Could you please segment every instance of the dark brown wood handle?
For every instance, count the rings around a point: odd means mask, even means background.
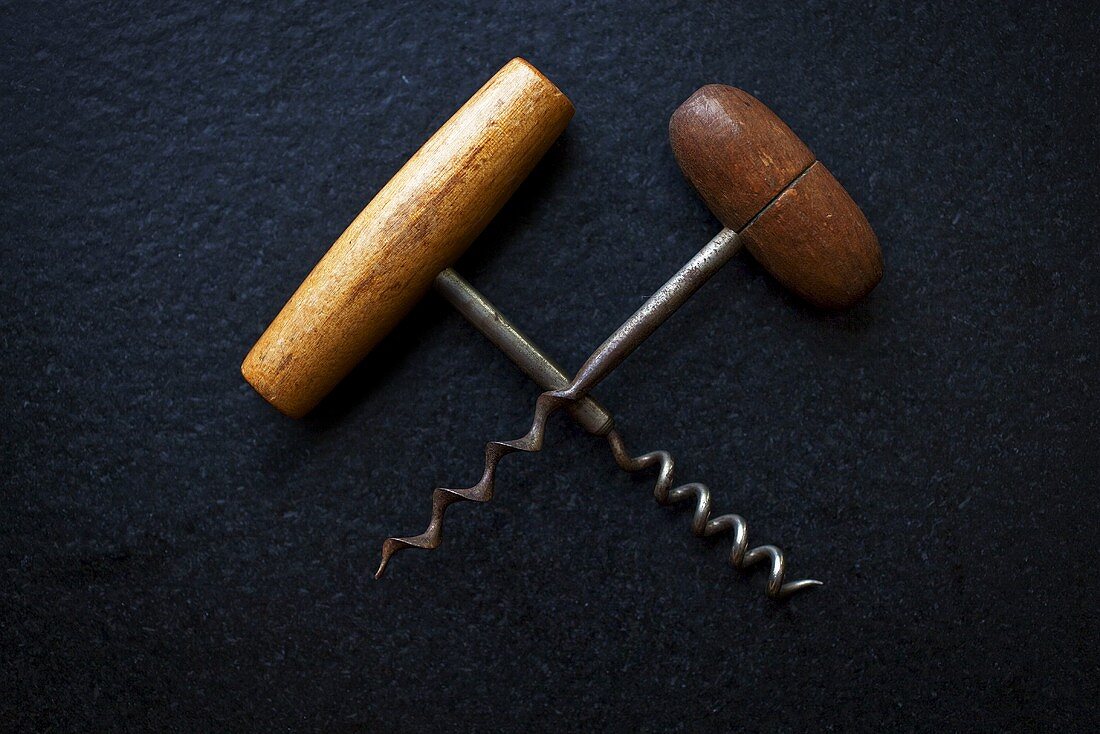
[[[544,75],[523,59],[514,59],[500,70],[441,127],[368,204],[315,267],[250,351],[241,367],[245,379],[276,408],[293,418],[305,415],[377,344],[424,294],[437,274],[456,260],[494,216],[565,128],[573,113],[573,105]]]
[[[710,85],[700,88],[674,112],[670,122],[670,142],[682,170],[723,225],[740,233],[748,250],[781,283],[811,303],[824,308],[845,308],[854,304],[872,290],[882,277],[883,265],[880,244],[861,210],[838,182],[803,143],[769,108],[742,90],[722,85]]]

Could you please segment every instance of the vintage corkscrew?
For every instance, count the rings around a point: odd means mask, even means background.
[[[520,440],[488,443],[483,478],[471,489],[435,489],[430,526],[419,536],[386,540],[377,576],[381,576],[393,554],[406,547],[437,548],[446,507],[460,500],[488,501],[492,496],[497,463],[508,452],[540,450],[547,416],[565,406],[589,433],[607,438],[617,465],[629,472],[659,466],[654,495],[662,505],[696,498],[692,532],[703,537],[733,531],[730,564],[740,569],[770,560],[767,594],[777,599],[820,582],[807,579],[785,583],[785,557],[775,545],[748,548],[747,525],[738,514],[710,518],[710,491],[697,482],[673,488],[673,459],[663,450],[631,458],[609,412],[587,394],[744,244],[781,282],[814,304],[830,308],[846,307],[866,294],[881,277],[881,253],[866,219],[839,184],[772,112],[743,91],[717,85],[701,88],[674,113],[670,130],[677,161],[726,227],[591,356],[573,380],[449,266],[486,225],[563,130],[574,112],[570,101],[529,63],[516,58],[499,71],[424,145],[364,209],[304,281],[247,356],[241,371],[257,391],[288,416],[299,417],[311,410],[396,323],[431,285],[546,391],[538,398],[533,428]]]

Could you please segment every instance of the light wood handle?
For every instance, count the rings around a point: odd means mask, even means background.
[[[306,415],[387,334],[429,287],[436,275],[458,258],[495,215],[567,125],[574,111],[571,102],[531,64],[517,57],[504,66],[439,129],[366,206],[307,277],[248,354],[241,368],[245,379],[270,403],[292,418]]]

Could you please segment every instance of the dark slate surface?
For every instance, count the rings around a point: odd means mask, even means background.
[[[1097,101],[1095,4],[783,5],[408,4],[287,3],[277,4],[3,3],[0,336],[2,343],[0,718],[11,729],[573,729],[652,730],[1092,729],[1097,695]],[[723,565],[724,547],[690,537],[688,511],[655,508],[648,481],[618,472],[601,443],[556,418],[548,452],[506,459],[492,506],[456,508],[441,551],[400,556],[384,582],[370,580],[385,535],[422,529],[433,483],[470,483],[479,475],[483,441],[525,431],[536,390],[436,297],[427,298],[310,420],[295,423],[273,412],[238,376],[240,359],[295,286],[366,201],[469,94],[514,54],[530,58],[573,98],[578,114],[560,143],[459,265],[461,270],[567,366],[579,361],[718,228],[679,173],[665,140],[668,114],[700,84],[720,80],[756,93],[802,135],[861,203],[885,247],[886,279],[867,302],[846,315],[826,316],[795,303],[746,257],[735,261],[599,390],[634,448],[673,450],[682,479],[709,482],[718,508],[742,511],[755,539],[787,548],[794,574],[820,576],[828,586],[779,606],[764,599],[762,574],[738,575]]]

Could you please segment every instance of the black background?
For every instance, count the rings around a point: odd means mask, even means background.
[[[2,32],[2,378],[0,720],[16,729],[218,728],[666,729],[1091,728],[1097,696],[1097,152],[1096,5],[1003,4],[573,4],[127,3],[4,3]],[[760,97],[803,137],[861,204],[884,246],[886,277],[868,300],[849,313],[825,316],[788,297],[748,256],[736,259],[598,390],[635,450],[671,449],[681,478],[712,486],[717,509],[744,513],[753,539],[786,549],[794,576],[818,576],[827,586],[778,605],[763,597],[763,573],[737,574],[723,563],[727,545],[692,538],[688,510],[655,507],[650,481],[617,471],[604,446],[558,416],[543,454],[506,458],[492,504],[454,508],[439,552],[402,554],[382,582],[370,579],[383,537],[422,529],[435,483],[463,486],[480,476],[483,442],[524,432],[537,390],[437,297],[429,295],[312,417],[297,423],[274,412],[239,377],[239,361],[301,279],[368,199],[474,90],[513,55],[528,57],[575,101],[575,121],[457,268],[571,369],[719,228],[679,173],[665,139],[669,113],[702,83],[729,82]]]

